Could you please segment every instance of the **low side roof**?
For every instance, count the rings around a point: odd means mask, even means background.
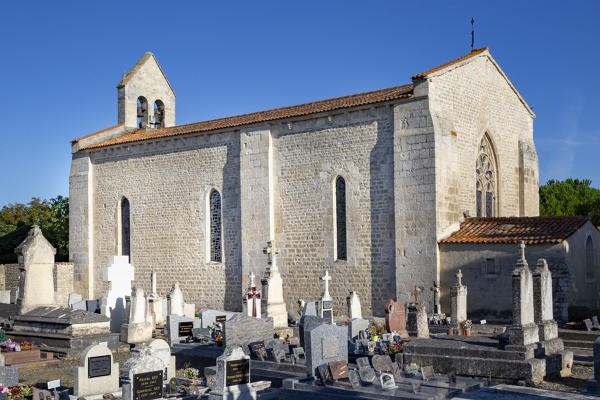
[[[460,224],[460,229],[449,237],[440,241],[440,243],[481,244],[495,243],[500,244],[510,244],[517,243],[522,240],[529,245],[551,243],[559,243],[566,239],[583,226],[590,219],[587,217],[531,217],[469,218]]]

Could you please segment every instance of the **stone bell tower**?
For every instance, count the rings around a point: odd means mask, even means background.
[[[118,92],[118,123],[123,125],[127,128],[150,129],[156,129],[175,125],[175,94],[171,86],[153,54],[148,51],[127,74],[124,73],[123,78],[117,86]]]

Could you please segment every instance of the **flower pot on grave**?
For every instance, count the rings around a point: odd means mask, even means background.
[[[467,336],[471,336],[471,330],[469,329],[464,329],[464,335]]]

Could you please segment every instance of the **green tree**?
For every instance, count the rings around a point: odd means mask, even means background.
[[[68,261],[68,229],[69,203],[66,197],[59,196],[46,201],[34,196],[28,204],[17,203],[5,205],[0,211],[0,263],[7,263],[16,262],[16,256],[13,249],[25,238],[30,227],[35,224],[39,225],[44,235],[57,250],[56,261]]]
[[[546,185],[541,186],[539,190],[540,198],[540,215],[545,216],[587,216],[591,218],[594,225],[600,226],[600,190],[595,188],[591,187],[591,180],[587,179],[572,179],[570,178],[563,181],[549,180]]]

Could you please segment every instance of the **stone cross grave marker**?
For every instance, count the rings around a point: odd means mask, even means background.
[[[131,283],[134,279],[134,268],[129,262],[129,256],[111,256],[110,266],[103,269],[103,280],[109,283],[109,288],[104,301],[102,302],[101,313],[110,318],[110,322],[111,332],[120,332],[121,326],[128,316],[126,316],[126,297],[131,296],[132,290],[132,285]]]
[[[440,287],[437,281],[433,280],[433,286],[429,289],[433,292],[434,302],[434,310],[433,314],[436,315],[440,315],[442,314],[441,310],[440,297]]]
[[[467,287],[462,284],[462,279],[463,275],[461,270],[459,269],[458,273],[455,275],[457,279],[456,285],[450,288],[451,306],[451,320],[454,325],[456,329],[461,329],[461,324],[467,320]]]
[[[320,317],[326,319],[332,323],[333,321],[333,314],[332,299],[329,293],[329,281],[332,279],[327,270],[326,270],[324,275],[321,279],[323,282],[323,295],[321,301],[319,302],[320,308]]]
[[[256,318],[261,318],[261,291],[256,288],[255,281],[255,275],[252,271],[249,275],[249,287],[246,294],[245,298],[246,310],[247,315]]]
[[[75,367],[74,382],[74,396],[79,397],[109,393],[113,393],[119,391],[119,364],[114,361],[112,353],[110,349],[104,345],[90,345],[85,349],[81,355],[79,365]]]
[[[512,273],[512,283],[513,323],[508,330],[509,332],[509,341],[510,345],[522,346],[535,345],[539,340],[538,328],[534,321],[533,278],[525,257],[525,246],[522,240],[519,245],[521,253],[520,257],[515,264],[515,268]],[[533,358],[533,352],[529,350],[528,354]]]
[[[538,327],[540,341],[548,341],[558,338],[558,328],[557,323],[553,317],[552,282],[552,274],[548,268],[547,261],[542,258],[537,261],[535,270],[533,274],[534,321]]]

